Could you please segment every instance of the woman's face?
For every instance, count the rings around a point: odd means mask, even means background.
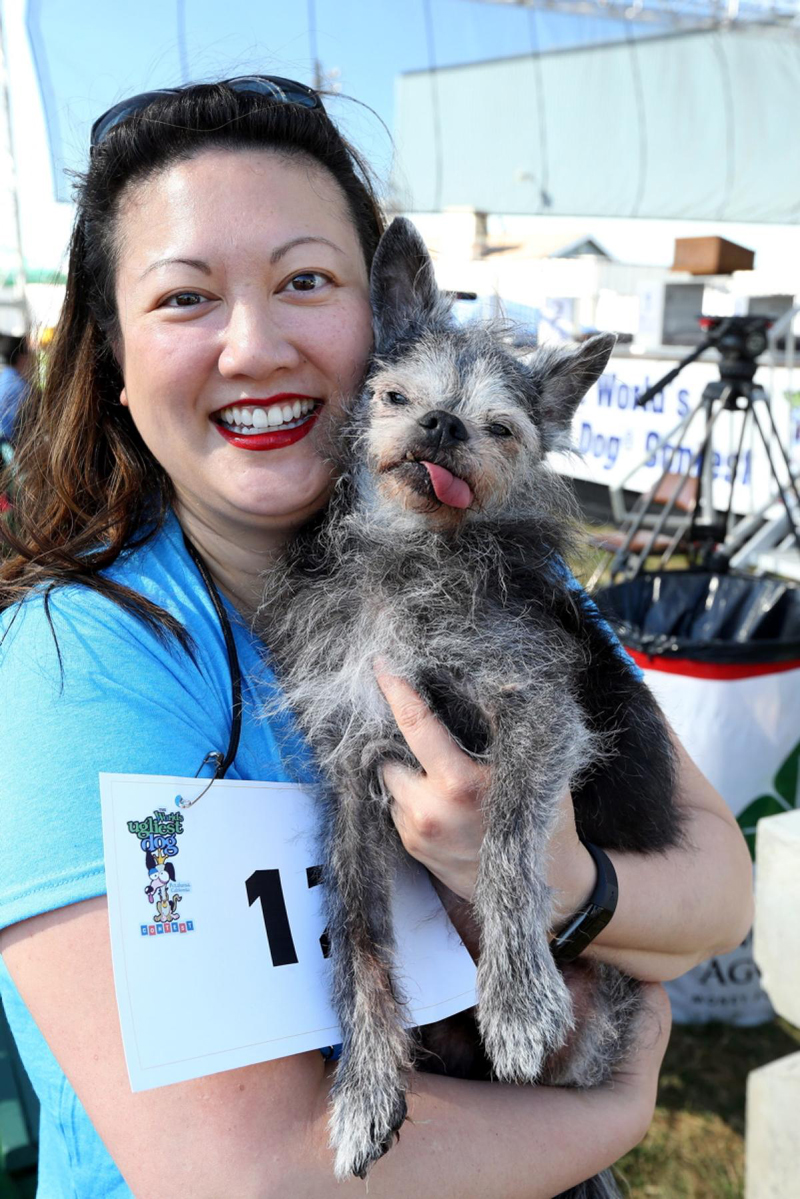
[[[210,150],[168,168],[123,197],[117,232],[119,252],[116,292],[120,329],[119,356],[125,381],[121,397],[147,446],[172,479],[179,506],[217,531],[235,535],[236,526],[277,538],[287,535],[325,502],[331,483],[331,470],[318,451],[328,422],[337,418],[342,397],[358,385],[372,344],[368,275],[357,234],[337,182],[323,169],[305,160],[291,160],[269,151]]]

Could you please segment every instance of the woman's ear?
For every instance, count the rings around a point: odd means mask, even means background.
[[[119,399],[119,403],[123,406],[128,406],[128,400],[125,386],[123,387],[120,393]]]

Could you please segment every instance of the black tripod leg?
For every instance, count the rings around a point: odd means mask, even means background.
[[[780,481],[773,460],[770,445],[753,406],[753,419],[761,437],[767,456],[771,472],[777,487],[786,512],[795,542],[800,551],[800,532],[783,486]],[[773,432],[780,448],[789,473],[789,483],[798,504],[798,511],[800,511],[800,497],[793,479],[789,462],[782,445],[768,405],[767,409],[770,419]]]
[[[611,578],[625,567],[631,544],[642,527],[659,488],[670,472],[672,463],[689,428],[702,408],[698,404],[668,436],[676,436],[675,444],[671,446],[664,470],[648,492],[641,495],[634,505],[630,518],[631,523],[627,530],[622,544],[616,552],[609,567]],[[654,451],[656,453],[668,444],[667,437],[660,439]],[[641,555],[637,555],[637,565],[633,578],[643,566],[644,559]]]
[[[706,414],[706,433],[696,456],[698,467],[697,473],[698,485],[687,535],[688,546],[697,545],[698,513],[703,516],[702,507],[707,500],[711,517],[708,525],[713,524],[713,515],[715,511],[713,501],[713,478],[709,481],[706,470],[707,456],[713,451],[713,430],[717,420],[725,410],[731,393],[731,386],[726,386],[718,393],[714,384],[708,384],[702,396],[702,404]],[[700,552],[706,557],[710,553],[707,545],[705,550]],[[716,413],[712,412],[716,401],[720,401]],[[693,557],[695,564],[698,559],[696,553]]]
[[[728,506],[726,513],[724,526],[726,539],[730,530],[730,525],[733,507],[735,481],[737,477],[743,448],[748,420],[752,410],[751,405],[748,404],[744,411],[741,430],[735,455],[731,468],[730,491]]]
[[[695,466],[702,461],[702,454],[706,441],[704,441],[701,449],[691,456],[688,464],[680,477],[679,485],[673,489],[673,493],[665,506],[651,532],[649,540],[639,555],[639,564],[635,573],[630,577],[635,577],[641,567],[654,549],[657,540],[673,511],[683,490],[684,486]],[[662,478],[667,478],[665,474]],[[692,518],[694,518],[694,508]]]

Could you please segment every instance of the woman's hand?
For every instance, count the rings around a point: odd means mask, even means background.
[[[390,761],[383,768],[384,781],[393,799],[392,817],[407,852],[424,865],[439,882],[461,899],[471,901],[476,883],[479,853],[485,830],[483,804],[489,784],[489,767],[466,755],[422,699],[403,679],[378,671],[377,680],[407,744],[422,768],[420,772]],[[594,889],[595,869],[592,859],[578,839],[571,796],[567,791],[562,799],[549,845],[548,883],[555,889],[556,910],[555,926],[566,921]]]
[[[478,857],[484,834],[483,803],[489,780],[489,769],[465,754],[419,695],[402,678],[378,672],[377,681],[395,717],[399,729],[421,767],[421,773],[395,762],[387,762],[383,768],[384,782],[394,801],[390,810],[396,827],[407,852],[423,864],[442,884],[462,899],[471,900],[477,879]]]

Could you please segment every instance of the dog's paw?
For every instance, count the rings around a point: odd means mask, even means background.
[[[535,1082],[539,1076],[547,1053],[547,1048],[537,1027],[519,1019],[516,1015],[512,1018],[497,1015],[482,1021],[484,1046],[495,1075],[499,1081],[520,1083]]]
[[[392,1146],[406,1117],[407,1107],[404,1090],[400,1087],[375,1088],[356,1087],[346,1082],[335,1090],[332,1102],[331,1126],[331,1144],[335,1151],[335,1172],[337,1179],[343,1180],[351,1174],[364,1179],[372,1165],[382,1157]]]
[[[482,992],[478,1008],[479,1024],[484,1045],[498,1080],[519,1083],[536,1082],[542,1071],[546,1057],[563,1046],[573,1026],[572,1006],[569,993],[559,974],[553,980],[549,977],[533,986],[519,987],[507,981],[505,986],[489,988]]]

